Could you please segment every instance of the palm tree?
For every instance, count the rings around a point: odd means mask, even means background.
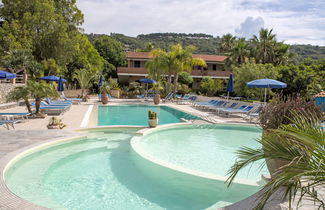
[[[168,92],[169,93],[171,93],[172,90],[171,89],[172,75],[177,67],[177,61],[175,51],[174,53],[171,49],[169,52],[164,51],[160,49],[156,49],[152,51],[151,50],[151,54],[154,58],[157,57],[156,62],[158,62],[158,64],[159,65],[155,64],[157,68],[158,65],[160,67],[155,70],[161,69],[164,74],[167,74],[168,88],[167,86]],[[149,66],[154,64],[149,64],[148,63]]]
[[[15,89],[10,92],[7,97],[7,100],[10,101],[15,101],[24,100],[24,104],[25,103],[29,113],[33,113],[32,112],[31,106],[29,100],[31,96],[31,93],[30,88],[29,88],[26,86],[18,86],[20,87],[15,87]]]
[[[85,89],[89,88],[90,84],[90,82],[94,79],[96,75],[92,72],[88,70],[84,69],[79,69],[81,70],[76,71],[74,75],[73,74],[73,78],[77,80],[81,89],[82,89],[81,96],[83,100],[83,101],[87,101],[85,93]]]
[[[237,151],[238,159],[229,171],[230,175],[228,179],[230,185],[240,170],[245,167],[256,161],[262,160],[273,161],[280,161],[285,162],[284,166],[276,169],[272,176],[272,180],[264,186],[264,190],[259,198],[258,203],[255,209],[263,209],[264,205],[273,194],[284,187],[284,198],[289,198],[289,209],[291,209],[292,203],[299,196],[297,207],[303,198],[312,199],[320,208],[325,208],[325,201],[321,198],[317,192],[324,187],[325,181],[325,132],[320,126],[321,120],[316,113],[300,111],[291,113],[295,116],[291,120],[291,124],[279,126],[280,128],[268,131],[258,142],[263,146],[259,149],[253,149],[245,147]]]
[[[178,78],[179,73],[185,71],[191,71],[194,65],[195,66],[201,66],[205,67],[206,65],[205,61],[203,59],[199,58],[193,58],[193,53],[196,49],[196,47],[194,46],[187,46],[184,50],[183,48],[180,44],[176,44],[171,47],[171,52],[173,52],[176,58],[176,67],[174,70],[174,96],[177,92],[177,88]]]
[[[229,53],[233,47],[235,43],[236,39],[236,37],[229,33],[224,35],[223,35],[221,39],[220,48],[219,46],[219,51],[223,53]]]
[[[150,59],[150,60],[146,62],[145,67],[148,71],[149,75],[149,79],[150,78],[157,81],[158,82],[162,79],[162,75],[163,77],[165,73],[164,63],[163,65],[162,57],[160,56],[155,56],[156,51],[152,51],[151,54],[154,57]]]
[[[274,49],[276,42],[276,36],[277,35],[273,34],[272,35],[273,29],[270,30],[262,28],[261,29],[259,32],[259,36],[258,38],[255,34],[251,40],[256,49],[255,48],[256,52],[255,58],[256,56],[256,61],[264,64],[267,63],[271,63],[271,59],[274,55]]]
[[[40,112],[40,107],[41,101],[43,98],[52,97],[57,97],[59,96],[54,86],[43,81],[39,82],[38,82],[30,80],[27,83],[27,87],[29,90],[31,95],[35,100],[35,114],[39,114]]]
[[[246,59],[249,55],[248,45],[247,44],[245,38],[241,38],[237,40],[236,40],[232,49],[231,48],[230,59],[231,59],[233,63],[240,65],[240,64],[245,63]]]

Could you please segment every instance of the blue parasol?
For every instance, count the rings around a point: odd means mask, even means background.
[[[270,79],[257,79],[259,80],[254,80],[247,83],[246,84],[247,87],[254,88],[265,88],[265,93],[264,102],[266,102],[266,88],[286,88],[287,86],[287,84],[276,80]]]
[[[233,74],[230,74],[229,79],[228,81],[226,90],[228,93],[227,99],[229,99],[229,93],[234,92],[234,85]]]
[[[0,69],[0,79],[12,79],[16,78],[16,75],[15,74],[4,71],[1,71]]]
[[[41,80],[49,81],[53,81],[58,82],[60,79],[60,77],[55,76],[51,75],[53,76],[47,76],[39,78]],[[66,82],[66,80],[62,78],[62,82]]]
[[[62,77],[60,77],[58,83],[57,91],[62,92],[64,91],[64,87],[62,79]]]

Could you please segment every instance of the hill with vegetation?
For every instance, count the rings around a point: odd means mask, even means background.
[[[220,49],[221,37],[214,37],[211,35],[199,33],[199,34],[172,33],[163,33],[141,34],[136,37],[132,37],[121,34],[113,33],[110,36],[120,42],[125,46],[125,50],[130,51],[143,51],[147,48],[149,43],[156,47],[167,50],[171,45],[178,43],[182,44],[184,46],[193,45],[197,47],[196,53],[205,54],[222,54],[219,49]],[[301,45],[290,45],[290,51],[296,54],[296,60],[301,61],[306,58],[318,60],[325,58],[325,46]],[[105,36],[98,34],[89,34],[88,37],[92,40],[99,36]]]

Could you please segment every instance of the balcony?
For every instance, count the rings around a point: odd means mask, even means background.
[[[191,76],[195,78],[201,78],[207,76],[209,76],[213,78],[228,78],[229,76],[232,72],[228,70],[226,71],[222,71],[204,70],[192,70],[191,72]],[[147,70],[144,68],[119,67],[117,70],[117,74],[120,76],[147,76],[148,74]]]

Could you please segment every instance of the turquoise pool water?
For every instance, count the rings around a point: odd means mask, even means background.
[[[183,125],[181,126],[174,126],[170,128],[164,128],[144,136],[140,140],[140,146],[146,153],[162,161],[193,170],[217,175],[226,176],[229,169],[233,164],[236,159],[235,151],[244,146],[252,148],[259,148],[260,146],[255,140],[260,137],[262,133],[260,128],[250,126],[232,125]],[[266,167],[260,168],[261,161],[249,167],[245,168],[237,174],[237,178],[248,180],[257,181],[261,180],[261,173],[268,174]]]
[[[190,119],[200,119],[197,117],[178,110],[165,106],[159,106],[137,105],[120,105],[116,106],[98,106],[98,126],[109,125],[129,125],[148,126],[148,112],[149,110],[157,112],[157,116],[159,120],[158,124],[160,125],[172,123],[176,123],[181,122],[181,118]]]
[[[34,152],[20,159],[5,172],[5,180],[9,189],[19,196],[36,204],[53,209],[133,209],[203,209],[215,204],[219,207],[241,200],[256,192],[258,187],[239,184],[234,184],[231,188],[227,188],[224,182],[211,180],[181,173],[152,163],[137,155],[130,147],[130,140],[134,133],[135,129],[115,129],[104,131],[87,133],[88,138],[68,142],[50,146]]]

